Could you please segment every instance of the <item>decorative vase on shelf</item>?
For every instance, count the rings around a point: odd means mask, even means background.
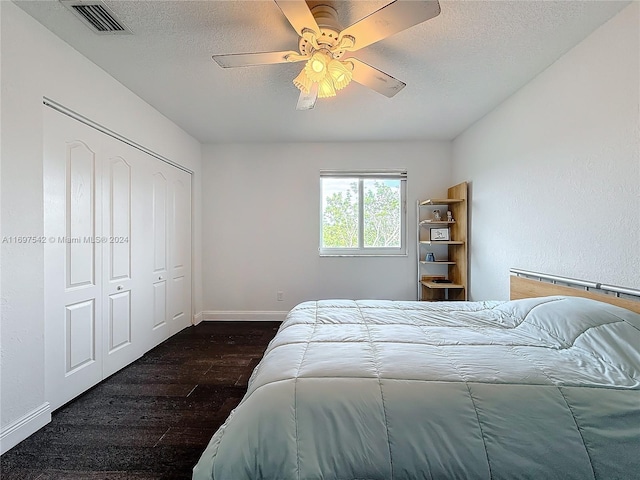
[[[435,262],[435,257],[434,253],[430,252],[428,252],[425,257],[425,261],[430,262]]]

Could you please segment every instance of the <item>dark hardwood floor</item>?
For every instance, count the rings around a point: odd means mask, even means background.
[[[0,457],[0,479],[5,480],[37,480],[71,479],[75,480],[120,479],[144,480],[155,479],[191,479],[191,470],[213,434],[244,395],[250,375],[279,326],[279,322],[203,322],[197,326],[188,328],[163,343],[135,362],[53,413],[51,423]]]

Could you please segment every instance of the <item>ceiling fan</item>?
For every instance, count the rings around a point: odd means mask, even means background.
[[[352,80],[388,97],[394,97],[406,84],[350,55],[351,53],[434,17],[440,13],[440,6],[437,0],[395,0],[366,17],[343,29],[338,22],[336,9],[328,5],[317,5],[310,9],[304,0],[274,0],[299,36],[298,51],[288,51],[218,55],[212,57],[221,67],[228,68],[258,65],[306,61],[305,66],[292,82],[301,90],[296,109],[301,110],[313,109],[318,98],[335,96],[337,91],[347,86]]]

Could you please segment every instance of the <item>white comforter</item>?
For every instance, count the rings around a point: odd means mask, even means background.
[[[212,439],[195,468],[193,479],[237,480],[248,479],[514,479],[640,479],[640,315],[610,305],[579,298],[549,297],[508,302],[410,302],[334,300],[302,303],[291,311],[253,374],[245,397]]]

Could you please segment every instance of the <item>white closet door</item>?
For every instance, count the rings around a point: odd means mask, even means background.
[[[191,324],[191,185],[191,175],[174,168],[171,178],[171,206],[170,211],[171,215],[170,228],[170,269],[169,273],[171,283],[170,290],[170,313],[169,317],[170,329],[172,335]]]
[[[157,161],[150,160],[147,165],[146,178],[149,186],[148,193],[148,200],[151,222],[150,235],[148,239],[148,246],[151,253],[146,276],[152,288],[151,316],[152,320],[148,327],[149,349],[168,338],[171,334],[168,319],[168,300],[170,283],[168,278],[169,252],[169,208],[170,204],[168,170],[166,166]]]
[[[45,249],[45,331],[46,391],[51,407],[55,409],[102,379],[102,330],[100,320],[102,308],[101,248],[93,241],[99,233],[101,222],[101,184],[98,176],[101,135],[88,127],[45,108],[44,151],[44,186],[45,204],[44,215],[46,240]]]
[[[147,175],[149,186],[151,227],[148,231],[152,234],[149,240],[149,246],[152,252],[152,260],[147,277],[153,286],[152,301],[153,309],[150,336],[151,348],[191,324],[191,176],[186,172],[151,159]]]
[[[44,109],[45,234],[48,238],[45,247],[45,322],[46,396],[54,410],[106,377],[114,373],[169,337],[191,324],[191,175],[53,110]]]
[[[145,165],[144,155],[136,149],[114,139],[106,139],[104,160],[102,172],[103,190],[103,239],[107,239],[103,246],[103,308],[102,317],[104,348],[103,376],[108,376],[140,357],[148,348],[145,325],[150,321],[150,291],[144,278],[148,236],[147,212],[143,202],[144,188],[142,182]]]

